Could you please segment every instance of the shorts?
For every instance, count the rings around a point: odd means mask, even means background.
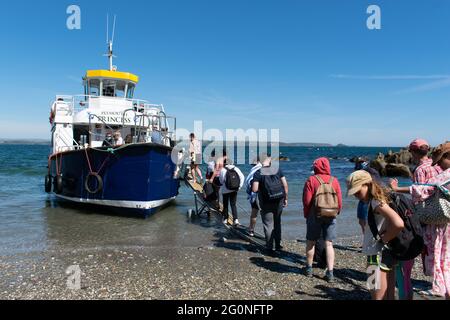
[[[333,242],[336,238],[336,219],[319,218],[313,212],[308,215],[307,220],[307,233],[306,237],[308,241],[318,241],[322,234],[323,240]]]
[[[381,270],[388,272],[393,270],[398,264],[397,260],[394,259],[394,258],[388,250],[383,249],[382,252],[376,255],[367,256],[367,262],[368,266],[372,265],[380,267]]]
[[[202,155],[200,154],[195,154],[193,158],[191,160],[191,165],[200,165],[201,163]]]

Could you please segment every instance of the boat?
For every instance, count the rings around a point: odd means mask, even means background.
[[[127,215],[137,215],[148,217],[176,198],[180,186],[179,167],[175,148],[176,136],[176,118],[167,115],[163,105],[153,104],[133,97],[140,77],[132,73],[119,71],[113,64],[113,41],[108,41],[109,70],[88,70],[83,78],[84,93],[80,95],[57,95],[51,106],[50,118],[51,130],[51,153],[48,158],[48,172],[45,178],[45,191],[63,200],[77,203],[104,207],[109,211]]]

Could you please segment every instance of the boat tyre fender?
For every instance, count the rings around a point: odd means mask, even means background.
[[[63,179],[61,175],[57,175],[54,179],[54,192],[57,194],[61,194],[63,190]]]
[[[86,176],[85,183],[85,188],[87,192],[91,194],[95,194],[99,192],[103,189],[103,182],[102,178],[99,174],[95,173],[90,173]],[[89,182],[91,181],[91,177],[93,177],[96,179],[97,185],[95,189],[93,191],[90,187]]]
[[[46,193],[50,193],[51,192],[52,182],[52,176],[50,175],[46,175],[45,178],[45,191]]]

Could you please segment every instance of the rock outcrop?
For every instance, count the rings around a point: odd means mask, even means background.
[[[378,171],[382,177],[404,177],[408,178],[412,176],[412,169],[414,165],[411,153],[407,150],[403,149],[398,152],[389,151],[386,155],[380,152],[377,157],[370,162],[370,167]],[[354,158],[352,162],[356,162],[358,158]]]

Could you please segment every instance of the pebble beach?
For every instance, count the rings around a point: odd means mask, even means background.
[[[323,280],[324,270],[314,268],[314,278],[308,278],[302,274],[305,259],[304,254],[304,244],[302,240],[283,242],[285,254],[277,257],[267,255],[252,245],[235,237],[217,223],[214,227],[207,229],[209,243],[198,246],[185,246],[177,248],[162,245],[154,246],[131,246],[118,248],[96,247],[77,249],[64,248],[42,252],[31,252],[9,257],[1,256],[0,261],[2,276],[0,282],[0,299],[66,299],[75,300],[82,299],[107,300],[111,299],[208,300],[271,300],[366,300],[371,298],[366,288],[365,258],[358,250],[358,239],[347,239],[336,242],[336,251],[335,282],[330,284]],[[71,265],[78,265],[81,271],[81,288],[77,289],[68,289],[66,269]],[[423,275],[417,262],[413,274],[413,285],[417,287],[428,287],[430,279]]]

